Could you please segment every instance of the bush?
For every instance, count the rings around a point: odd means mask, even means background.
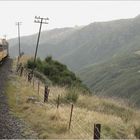
[[[49,63],[50,62],[52,61],[52,56],[49,56],[45,58],[45,62]]]
[[[48,85],[52,85],[52,82],[43,74],[37,71],[34,71],[35,76],[39,79],[44,83]]]
[[[80,79],[76,77],[76,75],[72,72],[69,70],[68,69],[66,65],[62,64],[57,61],[53,60],[51,56],[48,57],[47,56],[43,62],[40,58],[37,58],[37,60],[35,64],[33,63],[33,59],[31,59],[27,62],[27,66],[29,69],[36,68],[36,70],[44,74],[48,79],[52,81],[53,84],[61,85],[62,86],[70,86],[68,87],[74,86],[78,86],[76,85],[83,87],[84,87]],[[44,80],[45,78],[41,76],[39,77],[43,79]]]
[[[29,61],[28,59],[27,66],[29,69],[33,69],[35,65],[33,62],[33,59],[30,59]]]
[[[77,102],[79,95],[79,94],[75,88],[70,88],[70,91],[69,89],[65,96],[66,101],[69,101],[74,103]]]

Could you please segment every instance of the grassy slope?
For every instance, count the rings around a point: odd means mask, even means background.
[[[127,56],[126,54],[119,57],[116,57],[109,61],[105,63],[100,64],[91,66],[84,69],[80,71],[80,76],[84,82],[88,85],[88,87],[94,91],[95,93],[111,97],[114,96],[114,97],[118,97],[130,100],[132,104],[139,106],[140,106],[140,93],[139,95],[140,90],[139,86],[140,76],[139,69],[140,71],[140,56],[137,54],[133,53],[129,53]]]
[[[117,102],[112,99],[105,99],[94,96],[83,95],[79,93],[80,94],[79,98],[77,102],[74,106],[74,109],[72,121],[72,126],[70,131],[68,131],[68,126],[70,110],[70,104],[63,103],[57,111],[56,106],[56,100],[59,93],[63,99],[63,96],[69,91],[63,87],[49,87],[50,91],[49,102],[45,104],[42,104],[43,100],[43,95],[44,87],[42,84],[39,96],[37,93],[37,83],[35,83],[35,88],[26,81],[25,77],[19,77],[13,73],[9,78],[9,82],[7,83],[7,87],[6,92],[8,96],[8,100],[12,111],[19,117],[23,119],[30,124],[33,129],[38,133],[38,138],[92,138],[93,128],[94,123],[102,123],[102,129],[101,138],[135,138],[134,134],[135,130],[135,127],[139,127],[140,117],[140,112],[130,108],[126,107],[126,105],[121,103],[122,102]],[[40,102],[38,104],[26,103],[27,97],[33,95],[38,97]],[[78,88],[77,91],[78,93]]]

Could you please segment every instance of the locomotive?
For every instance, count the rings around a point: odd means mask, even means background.
[[[7,41],[5,40],[7,39],[0,39],[0,62],[2,62],[7,56],[8,58],[9,53],[8,49],[9,45]]]

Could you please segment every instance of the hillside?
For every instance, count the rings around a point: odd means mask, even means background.
[[[16,60],[14,63],[12,72],[10,73],[9,80],[7,83],[5,92],[7,96],[7,98],[11,112],[14,115],[28,124],[33,131],[37,133],[37,137],[40,139],[64,139],[68,138],[75,139],[93,139],[93,127],[95,123],[100,123],[102,127],[101,130],[101,139],[132,139],[139,138],[140,126],[139,122],[140,114],[139,110],[134,109],[129,107],[126,103],[107,98],[100,98],[96,96],[92,96],[87,94],[82,94],[80,90],[76,88],[71,90],[68,88],[56,85],[54,86],[49,86],[50,91],[48,101],[44,103],[44,84],[39,80],[35,76],[31,83],[27,81],[26,69],[21,77],[15,72],[15,68]],[[68,102],[67,98],[66,98],[69,93],[71,94],[73,93],[78,94],[78,98],[74,106],[71,124],[70,130],[69,127],[69,118],[71,107],[72,102]],[[33,97],[36,101],[28,101],[29,97]],[[60,98],[59,103],[59,107],[57,107],[58,103],[58,94]],[[38,91],[38,82],[40,82],[40,87]],[[27,130],[26,132],[28,135],[29,133]]]
[[[78,28],[68,28],[56,29],[58,28],[48,31],[42,31],[40,41],[40,45],[39,49],[38,54],[39,57],[44,58],[49,54],[52,54],[50,55],[54,56],[56,55],[52,55],[55,53],[56,45],[64,39],[69,36],[75,32],[76,29],[77,31],[80,27]],[[25,54],[29,55],[33,55],[33,54],[35,50],[36,44],[37,34],[36,34],[29,36],[25,36],[21,37],[21,49]],[[10,40],[9,39],[10,49],[10,55],[13,56],[17,56],[18,54],[18,42],[17,38],[15,38]]]
[[[137,104],[140,99],[138,94],[139,90],[138,83],[139,85],[138,79],[135,81],[135,77],[139,78],[135,73],[134,77],[130,78],[129,75],[133,75],[131,64],[134,68],[133,69],[138,71],[139,59],[140,58],[134,59],[133,55],[136,55],[135,52],[140,50],[140,15],[132,19],[124,19],[107,22],[96,22],[82,27],[76,28],[70,28],[56,29],[42,32],[42,35],[39,48],[38,54],[41,58],[45,58],[47,55],[51,55],[57,60],[67,65],[69,68],[77,73],[87,85],[91,89],[96,92],[98,91],[101,94],[108,96],[113,96],[118,97],[122,96],[125,98],[129,99]],[[21,37],[22,47],[23,51],[27,54],[32,55],[35,49],[36,39],[37,35],[33,35],[31,36]],[[9,40],[10,44],[10,52],[13,57],[16,53],[17,44],[14,44],[18,41],[15,39]],[[115,72],[119,73],[120,68],[123,64],[123,74],[119,74],[116,76],[111,77],[111,73]],[[118,67],[114,67],[110,68],[110,63],[112,64],[117,63]],[[129,60],[130,66],[127,65],[128,61],[125,60]],[[124,78],[127,82],[123,83]]]
[[[82,79],[90,89],[94,91],[95,94],[100,95],[112,97],[118,97],[127,100],[127,99],[131,101],[131,105],[135,105],[140,106],[140,93],[139,95],[140,90],[139,86],[140,76],[140,56],[137,54],[136,54],[132,53],[134,54],[125,55],[115,58],[105,63],[94,65],[79,71],[80,74]]]

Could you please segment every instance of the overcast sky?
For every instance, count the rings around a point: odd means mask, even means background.
[[[49,23],[48,25],[44,24],[42,30],[49,30],[55,28],[67,27],[71,27],[77,25],[85,25],[89,24],[93,22],[102,21],[106,21],[123,18],[132,18],[140,14],[140,1],[122,1],[124,2],[118,1],[0,1],[0,37],[1,37],[6,34],[8,39],[12,38],[17,36],[17,28],[15,24],[16,21],[20,21],[22,22],[21,29],[21,35],[27,35],[32,34],[38,32],[39,24],[35,23],[34,22],[34,17],[37,16],[45,17],[49,17]]]

